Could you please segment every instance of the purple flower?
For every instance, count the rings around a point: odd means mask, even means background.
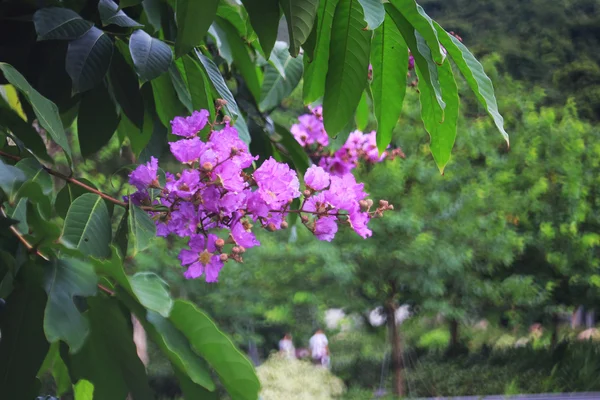
[[[329,186],[330,180],[329,174],[321,167],[313,165],[308,168],[304,176],[305,184],[312,189],[316,191],[322,190]]]
[[[298,117],[299,123],[292,126],[290,131],[298,142],[304,147],[317,143],[323,146],[328,145],[329,139],[324,127],[322,119],[322,107],[319,106],[313,109],[309,107],[311,114],[305,114]]]
[[[171,152],[177,160],[183,163],[190,163],[194,162],[198,160],[202,154],[206,146],[207,145],[203,142],[197,137],[190,139],[185,139],[174,142],[169,143]]]
[[[349,221],[351,226],[357,234],[364,238],[370,237],[372,235],[372,231],[367,227],[370,218],[368,214],[369,213],[356,211],[349,214]]]
[[[332,216],[327,216],[316,219],[315,223],[314,232],[315,236],[320,240],[330,241],[334,238],[336,233],[338,229],[338,226],[336,222],[336,218]]]
[[[190,169],[185,169],[181,174],[180,178],[169,184],[168,188],[170,192],[178,197],[183,198],[190,198],[196,191],[202,187],[202,183],[200,181],[200,175],[199,171]]]
[[[235,193],[237,192],[228,192],[220,198],[219,204],[220,214],[227,216],[230,216],[237,211],[243,208],[246,198],[246,192]]]
[[[244,228],[243,222],[237,221],[239,222],[235,223],[231,230],[231,234],[236,244],[245,248],[249,248],[259,246],[260,242],[256,238],[253,232]]]
[[[192,236],[189,242],[190,250],[182,249],[178,257],[182,266],[189,266],[183,275],[188,279],[194,279],[199,278],[204,272],[206,282],[216,282],[218,279],[218,274],[224,264],[216,252],[216,248],[215,241],[219,238],[213,234],[209,234],[207,238],[203,235],[198,235]]]
[[[158,170],[158,160],[152,156],[149,163],[139,165],[129,176],[129,183],[134,186],[139,190],[143,190],[150,186],[154,184],[158,184],[157,172]]]
[[[241,175],[242,170],[237,164],[231,161],[226,161],[217,167],[214,171],[215,179],[226,189],[231,191],[240,192],[244,190],[248,186]]]
[[[326,193],[326,200],[337,208],[346,210],[350,212],[359,208],[358,202],[366,197],[368,195],[362,190],[365,184],[356,182],[355,177],[351,174],[347,174],[342,177],[332,176],[329,190]]]
[[[295,172],[289,168],[287,164],[277,162],[271,157],[262,164],[253,174],[254,179],[258,187],[258,192],[267,205],[278,210],[293,199],[300,196],[299,187],[299,181]]]
[[[414,67],[415,62],[414,58],[412,54],[409,55],[409,60],[408,67],[409,71],[415,68]]]
[[[254,191],[256,192],[251,192],[246,195],[247,203],[246,208],[251,215],[255,217],[255,219],[259,218],[266,218],[269,213],[269,207],[263,199],[258,191]]]
[[[328,191],[324,191],[312,196],[308,199],[304,205],[303,210],[308,212],[315,213],[320,215],[333,212],[335,211],[331,210],[330,212],[331,206],[327,200],[328,195]]]
[[[207,110],[201,110],[199,111],[194,111],[191,116],[187,117],[176,117],[171,121],[172,133],[175,135],[187,137],[195,136],[197,133],[205,127],[208,121],[209,113]]]
[[[212,131],[209,141],[211,148],[216,154],[216,161],[220,163],[230,158],[242,169],[249,167],[256,158],[251,155],[248,150],[247,144],[240,139],[236,129],[226,124],[224,128],[218,131]]]
[[[189,202],[181,202],[178,209],[170,213],[170,220],[167,225],[167,230],[172,233],[174,233],[178,236],[183,237],[195,235],[198,224],[198,214],[194,205]]]

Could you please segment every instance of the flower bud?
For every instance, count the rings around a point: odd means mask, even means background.
[[[232,253],[234,254],[238,254],[242,252],[241,251],[240,246],[234,246],[232,249]]]
[[[288,227],[289,226],[287,221],[282,221],[281,224],[281,228],[283,229],[287,229]]]
[[[226,254],[220,254],[220,260],[224,262],[228,260],[228,255]]]
[[[238,252],[242,253],[245,253],[246,249],[242,246],[238,246],[240,251]]]
[[[306,198],[307,197],[311,196],[312,192],[311,190],[307,189],[306,188],[303,192],[303,194]]]
[[[223,108],[222,107],[227,105],[227,101],[223,99],[219,98],[220,99],[216,99],[215,104],[216,104],[216,108],[221,109],[219,108]]]
[[[394,206],[391,204],[386,208],[389,210],[394,210]]]
[[[304,223],[308,222],[308,217],[304,215],[300,215],[302,216],[300,217],[302,222]]]
[[[275,231],[276,229],[276,227],[273,222],[269,223],[266,227],[267,230],[271,232]]]
[[[368,208],[369,208],[373,206],[373,200],[371,199],[366,199],[366,204],[367,202]]]
[[[384,200],[380,200],[379,203],[380,207],[386,208],[388,205],[389,204],[388,201]]]
[[[359,205],[361,209],[363,212],[368,210],[369,207],[367,201],[364,200],[360,200],[359,203]]]
[[[231,120],[230,116],[226,115],[225,115],[223,119],[223,122],[226,123],[230,123],[231,121]]]
[[[215,246],[219,248],[221,248],[225,245],[225,241],[221,238],[215,240]]]
[[[208,172],[212,171],[213,167],[212,163],[207,161],[202,164],[202,169]]]

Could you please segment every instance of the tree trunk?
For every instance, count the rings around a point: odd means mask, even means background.
[[[458,347],[459,343],[459,324],[457,320],[452,318],[449,322],[450,338],[450,347],[451,349],[455,349]]]
[[[393,391],[396,396],[404,396],[405,392],[404,375],[404,368],[402,355],[403,349],[402,342],[397,324],[395,316],[397,307],[392,301],[386,307],[387,319],[390,341],[392,349],[392,357],[391,357],[393,372]]]

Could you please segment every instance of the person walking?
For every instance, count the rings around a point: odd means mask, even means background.
[[[290,333],[286,333],[284,337],[284,338],[279,341],[279,349],[287,358],[294,359],[296,358],[296,354],[294,346],[292,339],[292,335]]]
[[[329,355],[328,340],[322,329],[317,329],[314,335],[310,338],[309,343],[309,347],[311,354],[312,359],[314,364],[323,366],[328,367],[330,359]]]

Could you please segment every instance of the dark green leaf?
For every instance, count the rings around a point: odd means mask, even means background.
[[[239,135],[239,138],[247,144],[249,145],[251,143],[251,139],[247,124],[243,116],[241,116],[236,119],[234,126],[237,130]]]
[[[0,250],[0,298],[5,299],[9,296],[13,289],[13,284],[15,277],[17,271],[16,262],[12,255],[4,251]]]
[[[69,43],[66,59],[66,70],[72,80],[74,92],[79,93],[86,91],[94,87],[103,80],[108,71],[113,51],[113,44],[111,39],[100,29],[93,27],[81,37]]]
[[[239,114],[238,107],[232,94],[225,82],[218,68],[214,63],[214,62],[207,57],[196,51],[197,56],[217,92],[223,99],[227,101],[226,109],[231,116],[235,119]]]
[[[113,135],[119,123],[119,119],[112,99],[105,85],[102,84],[97,86],[93,89],[83,94],[79,110],[77,121],[77,129],[81,153],[84,158],[88,158],[107,144]]]
[[[251,24],[259,39],[261,47],[266,57],[268,57],[274,46],[277,37],[279,24],[281,17],[278,0],[241,0],[248,13]]]
[[[205,73],[191,56],[187,55],[183,57],[184,67],[192,101],[193,110],[208,109],[213,118],[215,115],[214,105],[210,88],[210,83]]]
[[[309,36],[315,22],[319,5],[319,0],[278,0],[285,15],[288,29],[290,44],[290,54],[294,57],[298,55],[301,47]]]
[[[125,114],[136,127],[142,129],[144,117],[144,109],[143,102],[139,88],[139,84],[137,76],[120,51],[115,51],[110,66],[109,76],[112,90],[117,101]]]
[[[145,400],[152,399],[153,395],[148,385],[144,367],[137,355],[129,314],[125,315],[116,299],[94,297],[88,299],[91,330],[89,337],[82,349],[78,353],[67,356],[63,355],[73,381],[85,379],[91,382],[94,386],[94,400],[108,400],[125,399],[130,392],[132,400]]]
[[[151,82],[156,108],[156,112],[160,120],[164,126],[171,130],[171,126],[170,121],[174,119],[177,116],[182,116],[188,114],[187,110],[179,100],[169,74],[167,73],[152,80]]]
[[[316,38],[314,56],[309,60],[306,56],[304,59],[304,71],[303,98],[305,103],[312,103],[322,97],[325,91],[325,82],[327,73],[329,54],[331,30],[335,11],[338,0],[322,0],[320,4],[318,12]]]
[[[143,0],[142,5],[147,19],[154,29],[154,33],[161,29],[161,14],[165,8],[169,6],[161,0]]]
[[[117,229],[117,230],[113,239],[113,244],[117,246],[120,251],[121,256],[124,257],[127,255],[128,245],[128,210],[126,210],[122,217]]]
[[[160,40],[152,37],[142,30],[137,30],[130,36],[129,48],[136,71],[143,81],[151,80],[166,72],[171,64],[173,55],[169,46]]]
[[[216,22],[211,25],[208,32],[210,36],[214,39],[218,51],[218,55],[224,59],[227,63],[227,65],[231,65],[233,62],[233,57],[231,49],[226,34],[220,26]]]
[[[147,248],[156,235],[156,228],[154,223],[147,213],[134,204],[130,201],[129,214],[128,218],[129,230],[129,239],[133,248],[133,255]]]
[[[128,7],[134,6],[139,4],[142,3],[142,0],[120,0],[119,4],[119,8],[122,9]]]
[[[442,27],[434,21],[433,23],[439,35],[440,41],[456,64],[479,101],[486,109],[489,114],[493,119],[496,126],[508,144],[509,140],[508,135],[504,129],[504,119],[499,113],[492,83],[490,79],[485,73],[481,64],[475,58],[472,54],[458,39],[444,31]]]
[[[270,65],[266,67],[262,88],[260,106],[261,111],[265,111],[270,110],[278,106],[282,100],[289,96],[301,80],[303,71],[303,57],[292,58],[287,51],[287,46],[282,42],[277,42],[272,54],[282,65],[285,72],[283,77],[276,68]]]
[[[219,400],[219,395],[217,391],[210,392],[203,386],[194,382],[190,377],[191,372],[184,373],[178,368],[174,366],[174,373],[178,380],[185,399]]]
[[[90,193],[86,193],[76,198],[71,205],[66,216],[61,241],[65,244],[79,250],[84,254],[102,258],[110,255],[109,245],[111,240],[111,230],[109,214],[105,203],[100,196]]]
[[[27,198],[20,198],[11,215],[12,219],[19,221],[19,222],[16,226],[20,233],[25,234],[29,232],[29,227],[27,221]]]
[[[177,12],[176,12],[178,31],[177,38],[175,45],[175,52],[177,58],[190,52],[193,48],[201,43],[211,24],[216,14],[219,0],[177,0]]]
[[[111,24],[116,25],[123,27],[138,27],[143,26],[131,18],[121,10],[120,10],[118,5],[112,0],[100,0],[98,4],[98,8],[103,27]]]
[[[260,389],[260,384],[251,363],[244,354],[239,351],[228,337],[220,331],[208,315],[191,303],[181,300],[176,300],[169,319],[177,329],[183,333],[191,343],[193,349],[206,360],[217,373],[225,388],[233,400],[243,399],[254,400],[258,397],[258,393]]]
[[[185,107],[190,114],[194,111],[192,104],[192,101],[190,92],[182,74],[177,64],[181,64],[181,68],[183,69],[183,60],[179,58],[176,62],[171,65],[169,69],[169,73],[171,80],[173,86],[180,101]]]
[[[445,58],[445,54],[442,54],[438,36],[431,19],[425,12],[422,7],[415,2],[415,0],[390,0],[393,5],[404,17],[425,40],[430,50],[432,57],[436,64],[442,64]]]
[[[336,8],[331,34],[330,50],[325,92],[323,103],[324,123],[327,133],[331,136],[337,135],[354,115],[367,81],[370,51],[371,32],[364,30],[363,10],[357,0],[340,0]]]
[[[89,332],[89,324],[85,316],[80,313],[74,302],[74,296],[90,297],[96,294],[97,277],[91,265],[80,260],[64,258],[60,260],[55,260],[45,267],[44,288],[48,296],[44,317],[44,329],[47,339],[52,343],[62,340],[69,345],[71,353],[76,353],[83,345]]]
[[[129,278],[130,284],[134,294],[142,305],[147,309],[155,312],[166,318],[169,316],[173,305],[173,301],[171,298],[165,281],[155,274],[151,272],[139,272]]]
[[[36,159],[32,158],[27,158],[18,162],[15,166],[24,172],[28,180],[38,183],[40,186],[44,195],[48,195],[52,192],[53,188],[52,178],[40,163]]]
[[[41,137],[31,125],[25,121],[15,112],[6,105],[6,109],[0,95],[0,126],[3,126],[12,132],[18,140],[22,141],[24,146],[28,148],[34,155],[50,163],[52,160],[47,153],[45,145]]]
[[[40,370],[38,373],[38,377],[47,372],[51,373],[56,385],[56,395],[62,396],[71,390],[72,386],[67,368],[59,353],[59,342],[52,343]]]
[[[363,9],[365,21],[369,30],[375,30],[383,23],[385,15],[385,9],[382,0],[359,0],[360,3]]]
[[[453,75],[452,68],[449,62],[446,62],[438,68],[439,77],[443,95],[443,99],[446,105],[445,110],[442,111],[438,106],[435,95],[431,90],[418,67],[416,68],[419,79],[418,87],[420,92],[421,114],[425,129],[429,132],[431,139],[430,149],[438,167],[442,174],[445,166],[449,160],[456,136],[459,104],[458,88]]]
[[[303,175],[310,165],[310,161],[306,152],[301,146],[288,129],[281,125],[275,124],[276,131],[281,137],[280,141],[288,152],[294,164],[295,168],[299,174]]]
[[[8,195],[10,194],[16,184],[23,182],[27,179],[26,175],[19,169],[15,167],[10,165],[4,164],[0,157],[0,188]]]
[[[62,147],[70,160],[71,156],[71,152],[62,123],[60,119],[58,108],[55,104],[39,94],[25,79],[21,74],[10,65],[5,63],[0,63],[0,69],[4,73],[4,77],[22,93],[27,98],[33,109],[35,114],[43,128],[47,131],[55,142]]]
[[[2,397],[8,399],[34,399],[38,394],[36,374],[42,364],[49,347],[44,334],[43,327],[44,309],[46,302],[46,295],[42,288],[42,269],[38,266],[31,263],[20,268],[18,279],[19,283],[6,300],[6,305],[0,314],[0,331],[2,336],[0,342],[0,385],[2,392]]]
[[[65,219],[69,208],[75,199],[84,194],[89,192],[84,188],[74,184],[68,183],[58,192],[55,203],[55,208],[57,213],[61,218]],[[78,181],[87,185],[95,189],[97,189],[95,185],[91,182],[84,178],[79,178]]]
[[[376,138],[379,151],[383,152],[391,142],[393,130],[400,116],[404,97],[406,90],[406,80],[408,69],[408,49],[396,25],[390,16],[386,15],[383,24],[375,30],[372,46],[371,61],[373,68],[373,80],[371,85],[373,96],[373,106],[378,125]]]
[[[73,40],[78,38],[88,31],[93,25],[92,23],[83,19],[75,12],[68,8],[50,7],[48,8],[42,8],[35,12],[33,16],[33,20],[36,32],[38,36],[38,40],[52,40],[56,39],[69,40]]]
[[[362,95],[356,111],[355,120],[356,125],[358,130],[363,131],[365,130],[368,124],[369,120],[369,109],[367,99],[367,94],[365,90]]]

